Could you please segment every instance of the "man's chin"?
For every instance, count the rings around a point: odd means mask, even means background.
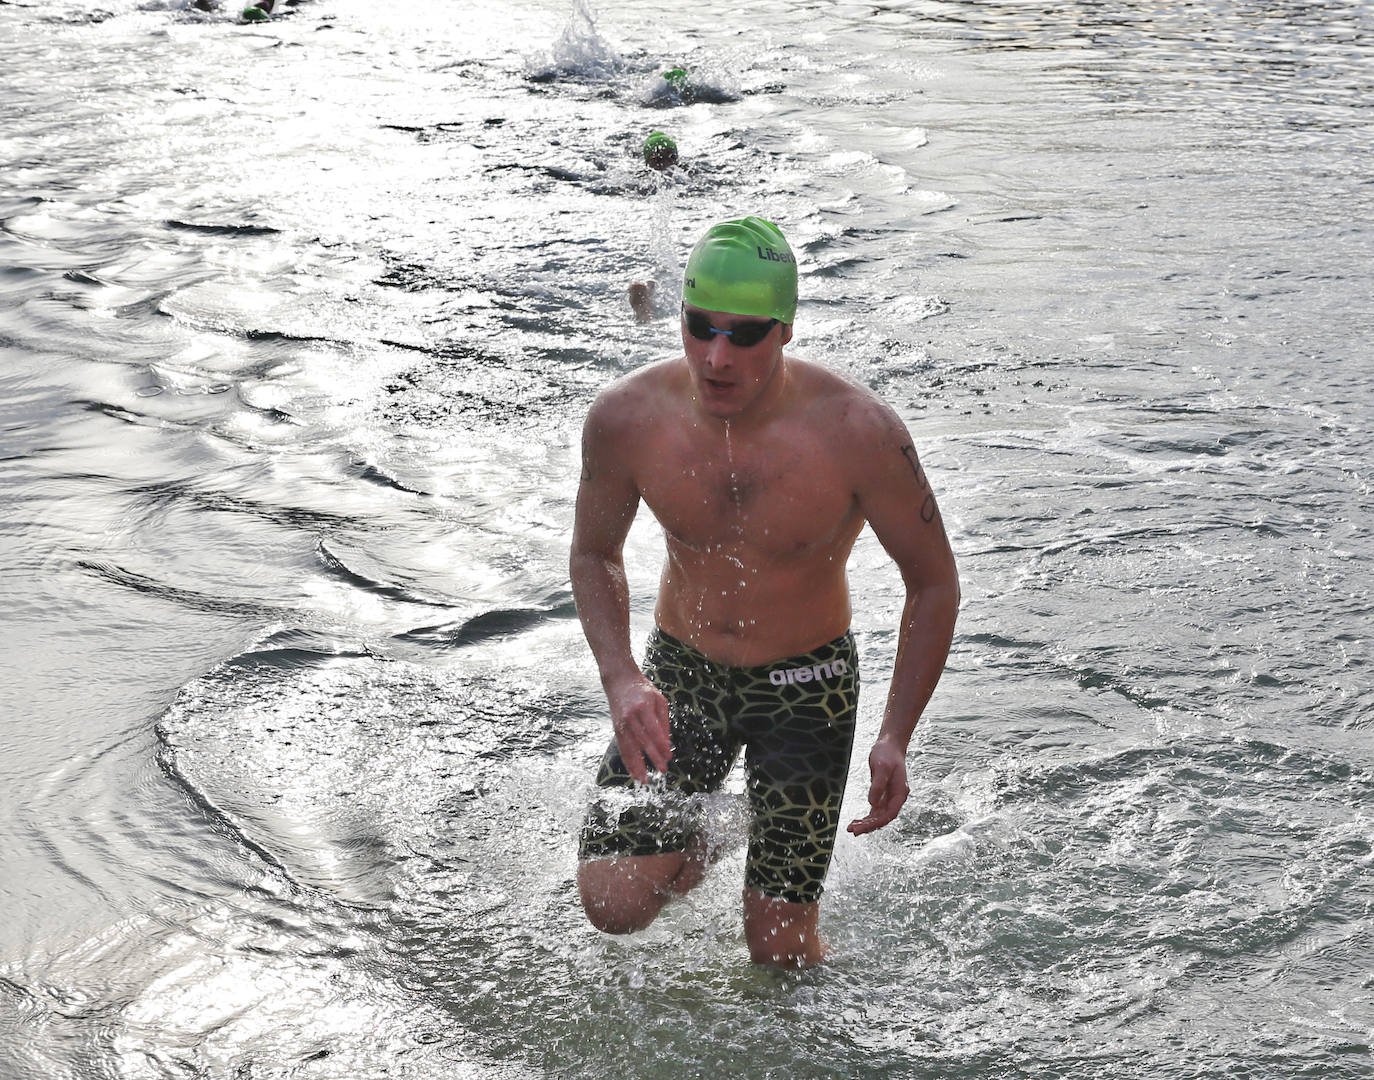
[[[740,412],[745,403],[742,399],[737,387],[733,386],[722,388],[706,382],[697,386],[697,398],[703,411],[711,415],[721,417],[732,416]]]
[[[740,405],[727,402],[713,401],[703,398],[699,398],[700,409],[706,415],[719,419],[730,419],[738,415],[743,410]]]

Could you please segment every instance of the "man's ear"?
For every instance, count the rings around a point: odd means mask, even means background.
[[[781,326],[781,344],[786,345],[791,341],[793,336],[791,323],[783,323]]]

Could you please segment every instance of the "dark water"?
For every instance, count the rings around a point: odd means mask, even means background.
[[[1374,1034],[1374,713],[1369,648],[1374,366],[1367,267],[1374,256],[1374,7],[1367,3],[784,4],[396,5],[316,0],[256,27],[168,3],[60,3],[0,5],[0,569],[4,578],[0,1048],[2,1080],[518,1077],[1367,1077]],[[600,385],[675,348],[673,319],[634,323],[624,287],[652,276],[669,311],[684,250],[709,221],[752,211],[780,221],[802,258],[796,350],[874,386],[902,412],[940,489],[966,596],[950,665],[913,753],[914,797],[896,826],[839,848],[822,919],[836,955],[828,969],[783,977],[748,965],[738,924],[739,856],[649,932],[622,941],[597,936],[575,909],[571,836],[609,725],[570,601],[565,562],[581,415]],[[863,537],[850,565],[865,683],[860,739],[877,730],[902,592],[880,548]],[[645,519],[628,544],[636,640],[647,631],[661,541]],[[657,127],[677,138],[685,165],[666,182],[638,166],[638,144]],[[691,67],[702,92],[685,104],[657,76],[672,63]]]

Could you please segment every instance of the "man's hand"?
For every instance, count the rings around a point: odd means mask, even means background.
[[[880,739],[870,752],[869,761],[872,780],[868,795],[871,811],[866,817],[851,822],[847,828],[851,834],[860,835],[877,830],[895,819],[909,795],[906,770],[905,753],[900,747]]]
[[[630,775],[639,783],[646,783],[648,779],[646,760],[659,772],[665,771],[671,755],[667,699],[643,676],[608,695],[618,750]]]

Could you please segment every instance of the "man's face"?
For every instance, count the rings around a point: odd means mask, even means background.
[[[702,409],[710,415],[725,419],[740,415],[765,394],[781,370],[783,346],[792,339],[791,326],[764,318],[711,311],[684,305],[682,319],[682,338],[693,385]],[[761,338],[749,344],[738,344],[734,333],[738,329],[740,338],[756,337],[760,331],[766,331]]]

